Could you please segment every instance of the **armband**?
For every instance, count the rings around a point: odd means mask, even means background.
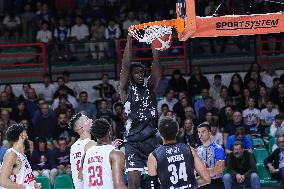
[[[149,189],[156,189],[160,188],[160,184],[158,179],[158,175],[154,176],[149,176],[149,186],[150,184]]]

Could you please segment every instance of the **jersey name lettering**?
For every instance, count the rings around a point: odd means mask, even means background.
[[[181,155],[178,155],[167,157],[169,163],[171,163],[179,161],[183,161],[184,159],[183,154],[179,154]]]
[[[73,154],[73,157],[74,159],[81,158],[81,152],[77,152]]]
[[[95,162],[103,163],[103,157],[99,156],[92,156],[94,157],[90,157],[88,160],[88,164]]]

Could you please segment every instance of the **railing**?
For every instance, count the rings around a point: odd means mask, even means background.
[[[189,71],[187,61],[187,54],[186,45],[184,42],[180,42],[177,40],[177,36],[173,36],[173,43],[171,47],[167,50],[160,53],[160,61],[163,62],[163,65],[165,69],[180,69],[187,75]],[[132,49],[134,57],[132,60],[134,61],[145,62],[151,61],[153,60],[151,47],[147,46],[146,45],[142,43],[138,43],[138,41],[134,41],[133,43],[133,47]],[[117,58],[117,74],[118,76],[122,66],[122,61],[126,40],[127,39],[119,39],[118,42],[117,49],[118,47],[117,53],[118,51]]]
[[[45,44],[41,43],[30,43],[28,44],[0,44],[0,69],[5,70],[5,71],[0,72],[0,78],[23,77],[42,76],[46,74],[47,70],[47,61],[46,48]],[[37,69],[33,69],[36,67]]]
[[[263,64],[280,63],[284,63],[284,58],[281,56],[272,56],[275,55],[279,55],[282,53],[284,53],[284,47],[283,49],[284,43],[284,39],[281,39],[281,34],[275,34],[275,39],[271,39],[271,37],[266,36],[264,37],[260,35],[258,35],[258,50],[259,64]],[[276,44],[276,48],[272,47],[271,49],[272,44]],[[277,45],[280,45],[278,46],[283,48],[281,49],[277,49]],[[282,42],[282,46],[281,44]],[[265,49],[264,47],[265,45]]]

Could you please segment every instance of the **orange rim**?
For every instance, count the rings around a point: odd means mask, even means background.
[[[185,26],[184,28],[185,23],[184,25],[184,19],[182,18],[178,18],[176,19],[169,20],[157,21],[153,22],[145,23],[140,24],[131,26],[127,29],[130,30],[138,30],[136,29],[140,30],[144,29],[148,27],[157,25],[164,26],[174,27],[177,31],[177,32],[181,33],[184,32]]]

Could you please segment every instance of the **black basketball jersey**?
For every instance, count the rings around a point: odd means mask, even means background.
[[[157,106],[155,94],[152,92],[150,78],[149,76],[144,82],[144,84],[140,86],[135,85],[131,85],[128,94],[128,99],[125,103],[125,111],[128,115],[128,118],[126,126],[126,140],[133,142],[139,142],[143,141],[156,132],[157,116]]]
[[[161,185],[161,189],[181,189],[179,188],[188,189],[193,189],[196,184],[196,181],[194,173],[194,159],[191,151],[189,147],[185,144],[179,143],[174,144],[163,145],[154,150],[153,154],[156,159],[157,163],[157,169],[158,177],[160,181]]]

